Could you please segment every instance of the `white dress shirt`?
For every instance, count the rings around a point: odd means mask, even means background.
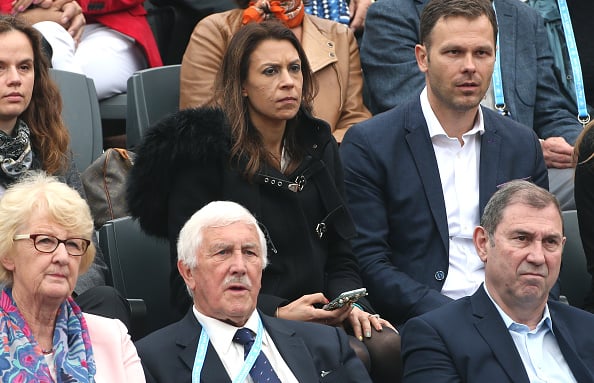
[[[548,305],[546,304],[542,319],[533,330],[523,324],[513,321],[501,308],[493,299],[489,293],[486,285],[484,285],[485,291],[497,309],[505,324],[512,338],[520,356],[531,383],[574,383],[576,381],[560,349],[554,333]]]
[[[227,373],[232,380],[239,374],[244,362],[244,346],[232,341],[238,328],[248,328],[257,334],[259,313],[255,309],[245,325],[242,327],[236,327],[216,319],[207,316],[199,312],[194,305],[193,310],[195,316],[209,336],[210,342],[217,353],[225,368]],[[277,349],[265,328],[262,340],[262,350],[270,362],[276,374],[283,383],[299,383]],[[253,383],[252,378],[248,375],[246,382]]]
[[[428,128],[437,161],[445,203],[449,235],[449,268],[441,293],[451,298],[455,299],[473,294],[484,280],[484,266],[475,249],[472,239],[474,229],[479,223],[479,175],[480,153],[480,138],[484,131],[484,126],[482,112],[479,107],[478,117],[471,130],[462,135],[463,146],[457,138],[448,136],[439,122],[429,103],[426,87],[422,92],[420,98],[422,109]]]

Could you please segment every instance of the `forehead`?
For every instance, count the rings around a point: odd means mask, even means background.
[[[435,45],[448,44],[466,46],[473,45],[495,45],[495,39],[493,27],[486,15],[482,15],[476,18],[469,18],[462,16],[442,16],[436,23],[430,34],[431,43]]]
[[[19,61],[27,59],[33,60],[34,56],[32,46],[26,34],[16,30],[12,30],[0,34],[0,60],[4,62],[13,60],[15,61]]]
[[[202,233],[204,242],[206,247],[220,243],[231,244],[244,244],[248,243],[252,244],[259,245],[259,237],[256,229],[254,225],[241,222],[235,222],[226,226],[214,227],[208,227],[204,228]]]
[[[562,234],[563,230],[562,218],[559,213],[555,205],[551,204],[541,209],[536,208],[521,202],[517,202],[509,205],[503,210],[502,218],[497,229],[505,232],[514,231],[521,231],[539,232],[553,234]]]
[[[250,56],[250,61],[255,64],[266,62],[277,62],[285,60],[289,60],[291,61],[299,59],[299,54],[293,45],[287,40],[268,39],[259,43]]]

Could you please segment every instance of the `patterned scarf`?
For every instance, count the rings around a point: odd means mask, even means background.
[[[293,28],[301,25],[305,14],[304,8],[301,0],[258,0],[249,2],[249,7],[244,10],[242,22],[244,25],[253,22],[258,22],[257,23],[274,18],[280,20],[283,24],[289,28]]]
[[[306,13],[319,17],[335,21],[347,25],[350,23],[350,13],[348,7],[348,0],[310,0],[305,7]]]
[[[53,383],[49,368],[46,362],[40,346],[34,338],[28,325],[20,313],[14,301],[11,288],[5,288],[0,297],[0,380],[5,383],[47,383]],[[61,306],[57,315],[53,341],[55,362],[57,374],[57,382],[80,383],[93,383],[96,370],[87,326],[80,309],[72,299],[68,298]]]
[[[30,132],[25,122],[19,119],[14,130],[14,136],[11,136],[0,130],[0,170],[10,179],[17,179],[27,171],[31,166],[33,159],[33,155],[30,142]]]

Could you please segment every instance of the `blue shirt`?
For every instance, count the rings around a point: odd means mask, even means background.
[[[576,381],[559,347],[553,331],[552,321],[549,310],[546,304],[542,318],[533,331],[526,325],[515,322],[509,317],[493,299],[489,293],[485,285],[483,285],[487,294],[497,309],[503,320],[513,340],[517,350],[520,356],[531,383],[571,383]]]

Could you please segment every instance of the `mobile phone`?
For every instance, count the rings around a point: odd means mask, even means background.
[[[366,288],[361,288],[353,290],[344,292],[327,304],[322,307],[325,310],[334,310],[342,307],[347,304],[355,302],[362,297],[367,295]]]

